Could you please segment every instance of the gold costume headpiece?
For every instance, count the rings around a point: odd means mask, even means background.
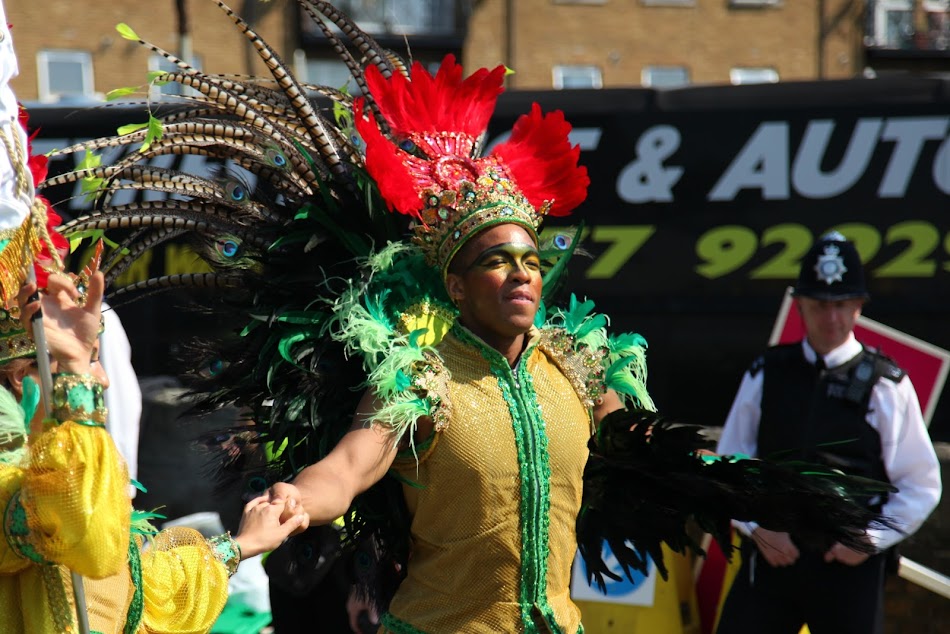
[[[438,267],[444,278],[451,260],[464,243],[479,231],[495,224],[514,223],[526,228],[537,241],[537,230],[545,215],[564,216],[584,200],[589,183],[586,168],[578,166],[579,147],[570,145],[568,137],[571,128],[560,111],[543,115],[537,104],[517,121],[509,140],[496,146],[488,156],[479,156],[479,146],[501,90],[506,68],[481,69],[463,80],[461,67],[448,55],[434,77],[417,61],[409,77],[394,73],[388,80],[373,66],[366,68],[366,81],[384,126],[391,131],[387,138],[377,121],[364,115],[364,99],[355,100],[356,126],[366,144],[366,167],[390,208],[414,217],[414,241],[421,247],[430,265]]]

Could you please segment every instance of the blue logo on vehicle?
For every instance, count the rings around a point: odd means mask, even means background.
[[[602,554],[603,560],[610,571],[621,577],[620,582],[605,576],[606,595],[614,597],[627,595],[633,593],[642,585],[649,575],[653,566],[652,559],[647,556],[646,566],[647,570],[645,574],[635,570],[631,570],[630,579],[624,572],[616,557],[605,541]],[[586,561],[583,564],[585,575],[589,574]]]

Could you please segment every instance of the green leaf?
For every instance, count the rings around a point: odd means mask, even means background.
[[[135,41],[141,41],[141,38],[133,31],[131,27],[124,23],[119,23],[115,28],[118,33],[125,39]]]
[[[92,169],[100,166],[102,161],[101,157],[90,150],[87,149],[81,162],[77,165],[76,169],[79,170]]]
[[[152,143],[161,139],[163,135],[163,126],[161,121],[152,115],[150,114],[148,123],[147,124],[147,131],[145,139],[139,151],[144,152],[149,148]]]
[[[122,126],[117,129],[117,133],[121,136],[132,133],[145,128],[150,124],[147,122],[145,123],[129,124]]]
[[[81,190],[87,201],[92,201],[97,198],[104,183],[104,179],[100,177],[89,176],[81,180]],[[82,161],[77,166],[77,170],[87,170],[94,169],[100,166],[102,161],[100,156],[87,149]]]
[[[112,90],[107,93],[105,97],[106,101],[111,101],[137,93],[138,87],[123,87]]]

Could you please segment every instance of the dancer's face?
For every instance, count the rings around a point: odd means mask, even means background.
[[[511,223],[488,228],[471,239],[457,254],[446,280],[446,289],[459,308],[461,322],[474,333],[490,344],[498,338],[510,338],[526,333],[532,325],[540,303],[542,282],[538,250],[531,235],[522,227]]]

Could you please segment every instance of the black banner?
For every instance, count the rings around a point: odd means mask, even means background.
[[[487,145],[501,141],[516,119],[536,100],[544,110],[562,109],[574,127],[573,140],[582,147],[581,162],[588,167],[592,182],[587,202],[560,224],[584,221],[587,258],[579,257],[572,265],[569,291],[594,299],[616,329],[639,331],[650,343],[650,388],[662,411],[687,423],[722,424],[743,370],[766,344],[784,291],[797,277],[798,260],[821,233],[835,228],[855,241],[867,269],[872,298],[865,315],[943,348],[950,349],[950,205],[950,80],[908,77],[656,91],[646,89],[507,93],[502,96]],[[33,109],[31,122],[42,127],[36,149],[44,152],[80,139],[114,133],[118,125],[145,121],[145,110],[109,107],[68,113],[60,110]],[[167,371],[163,360],[170,342],[181,339],[182,320],[152,317],[168,309],[147,300],[121,311],[136,350],[136,367],[145,374]],[[190,263],[191,256],[172,244],[130,275],[173,273]],[[950,440],[950,404],[939,405],[930,429],[935,439]],[[49,193],[64,216],[72,216],[83,205],[79,191]],[[187,157],[180,170],[202,169],[200,157]],[[52,163],[52,174],[69,168],[68,162]],[[135,340],[139,325],[151,333]]]

